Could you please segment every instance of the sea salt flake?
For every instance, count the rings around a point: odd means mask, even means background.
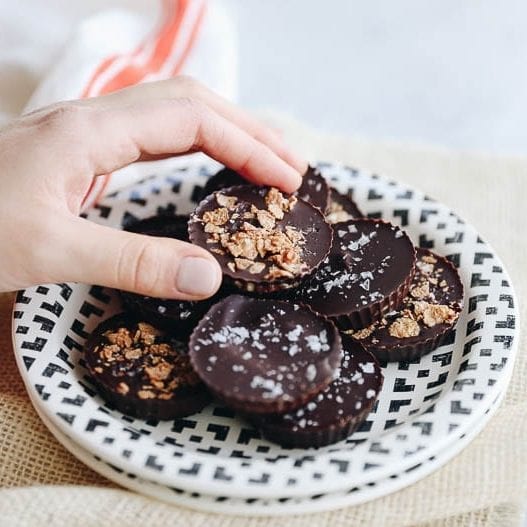
[[[303,330],[302,326],[298,325],[296,325],[295,329],[292,330],[287,333],[286,336],[289,341],[294,342],[298,341],[298,339]]]
[[[368,362],[366,363],[361,363],[359,364],[363,372],[367,374],[373,374],[375,370],[374,367],[373,363]]]
[[[305,375],[307,380],[312,383],[316,377],[317,373],[316,365],[310,364],[307,367]]]

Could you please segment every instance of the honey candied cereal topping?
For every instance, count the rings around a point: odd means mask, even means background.
[[[212,252],[230,255],[233,259],[226,264],[232,272],[243,271],[256,275],[265,272],[264,279],[273,279],[281,277],[294,277],[303,273],[308,268],[302,257],[305,238],[302,232],[290,225],[282,227],[279,222],[296,206],[297,198],[293,196],[285,197],[277,188],[270,188],[264,198],[266,209],[259,209],[253,205],[249,207],[235,197],[219,192],[215,195],[218,208],[204,212],[201,219],[204,225],[204,230],[209,236],[207,243],[219,245]],[[229,231],[227,224],[234,221],[236,225],[235,232]]]

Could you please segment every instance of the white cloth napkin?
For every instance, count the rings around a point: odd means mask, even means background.
[[[27,94],[32,81],[38,79],[36,88],[23,108],[24,112],[62,100],[94,96],[137,83],[169,78],[182,73],[195,77],[217,92],[232,100],[237,98],[237,51],[236,32],[228,16],[219,4],[202,0],[180,0],[101,2],[90,2],[92,11],[85,5],[69,5],[58,0],[43,3],[36,0],[20,0],[16,3],[0,2],[0,71],[7,72],[7,77],[0,81],[0,116],[7,120],[11,110],[6,99],[15,107],[22,92]],[[150,168],[144,164],[138,164],[114,173],[108,178],[97,178],[84,205],[92,205],[99,196],[142,178]]]

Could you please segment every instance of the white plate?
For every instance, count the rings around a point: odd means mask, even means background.
[[[189,491],[221,496],[256,498],[278,498],[336,492],[400,473],[442,451],[476,426],[496,398],[513,365],[518,336],[517,302],[508,276],[494,250],[479,237],[477,232],[442,204],[430,200],[420,192],[390,180],[338,165],[320,164],[325,175],[342,192],[352,187],[357,204],[373,217],[379,216],[402,225],[416,243],[433,249],[458,264],[466,290],[466,307],[458,323],[455,340],[415,362],[389,364],[385,369],[385,382],[379,401],[363,428],[346,441],[317,450],[285,449],[259,438],[258,432],[224,408],[212,405],[193,417],[162,423],[134,420],[109,407],[96,394],[83,365],[81,349],[86,336],[100,321],[118,310],[116,297],[106,290],[77,283],[34,287],[18,294],[13,323],[14,346],[19,367],[29,392],[37,396],[39,410],[57,427],[85,449],[117,467],[148,480]],[[91,220],[118,227],[132,216],[145,217],[166,208],[187,214],[207,176],[216,169],[208,165],[199,165],[156,176],[107,198],[87,215]]]
[[[133,474],[127,473],[99,459],[77,445],[41,415],[43,421],[56,438],[67,450],[93,470],[121,486],[144,495],[172,504],[208,512],[228,514],[265,516],[294,515],[328,511],[363,503],[397,491],[419,480],[442,466],[472,441],[481,431],[500,405],[506,390],[504,389],[477,425],[469,432],[458,439],[455,444],[402,473],[393,474],[381,480],[368,482],[360,487],[355,486],[346,490],[328,494],[321,494],[297,498],[271,499],[247,499],[213,496],[205,494],[185,492],[181,489],[170,488],[138,477]]]

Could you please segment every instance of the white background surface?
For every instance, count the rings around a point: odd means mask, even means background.
[[[527,3],[518,0],[465,2],[454,0],[381,0],[368,2],[356,0],[222,0],[236,21],[239,34],[240,64],[240,103],[251,106],[269,106],[287,111],[299,118],[327,131],[376,138],[435,143],[457,148],[482,150],[500,153],[527,154]]]

